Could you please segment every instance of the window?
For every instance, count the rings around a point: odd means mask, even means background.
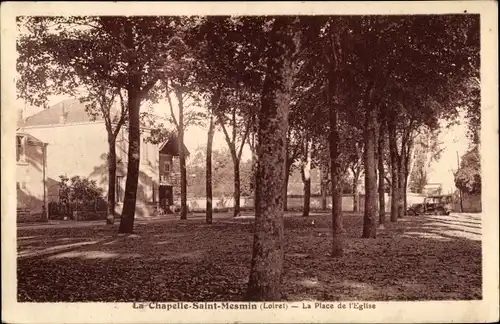
[[[25,160],[25,145],[24,137],[22,136],[16,136],[16,161],[20,162],[24,162]]]
[[[116,202],[123,202],[124,196],[124,177],[122,176],[117,176],[116,179]]]
[[[152,202],[155,203],[157,202],[156,196],[158,191],[157,188],[156,184],[153,183],[152,190]]]
[[[170,162],[168,161],[164,161],[164,173],[169,174],[170,172]]]

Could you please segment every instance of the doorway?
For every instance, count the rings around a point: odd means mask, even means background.
[[[166,213],[170,213],[170,209],[169,207],[173,205],[173,191],[172,186],[164,185],[160,185],[159,188],[159,204],[161,209]]]

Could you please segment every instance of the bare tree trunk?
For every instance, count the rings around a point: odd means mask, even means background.
[[[236,217],[240,215],[240,195],[241,197],[240,188],[240,164],[239,160],[235,159],[233,159],[234,173],[234,190],[233,194],[234,200],[234,212],[233,217]]]
[[[255,201],[256,211],[253,250],[248,287],[246,294],[246,300],[261,301],[281,300],[282,296],[281,291],[281,284],[284,256],[283,187],[286,158],[285,142],[287,134],[291,92],[294,76],[294,70],[291,59],[290,41],[284,41],[293,35],[288,24],[288,17],[281,17],[275,19],[270,35],[270,41],[271,47],[268,52],[267,68],[262,91],[261,108],[259,113],[258,142],[258,159],[256,192]]]
[[[311,188],[311,150],[309,141],[308,139],[306,143],[305,156],[306,154],[305,160],[302,164],[301,174],[304,187],[303,215],[305,217],[309,216],[310,210]]]
[[[399,194],[398,199],[399,197],[398,204],[398,218],[402,218],[405,214],[405,209],[404,211],[406,193],[405,191],[404,184],[405,180],[403,179],[405,178],[404,171],[404,166],[400,165],[398,168],[398,186]]]
[[[138,183],[139,178],[140,156],[140,118],[139,114],[141,98],[135,90],[128,89],[129,121],[128,120],[129,128],[129,143],[126,184],[124,196],[124,201],[119,230],[120,233],[133,233]]]
[[[290,172],[291,167],[291,163],[290,165],[288,161],[288,156],[287,158],[287,160],[285,163],[285,177],[283,185],[283,209],[284,211],[288,211],[288,205],[287,207],[288,197],[288,187],[289,179],[291,171]]]
[[[382,229],[385,223],[385,179],[384,160],[385,138],[385,123],[382,119],[379,126],[378,149],[378,171],[379,175],[378,180],[379,205],[379,224]]]
[[[375,238],[376,236],[377,223],[376,219],[377,209],[376,202],[377,204],[377,185],[376,166],[375,155],[376,121],[376,110],[371,106],[367,106],[365,114],[364,151],[365,188],[365,201],[364,216],[363,231],[362,238]]]
[[[213,214],[213,203],[212,198],[213,200],[212,187],[212,150],[215,127],[213,116],[210,116],[208,133],[207,136],[206,161],[206,224],[212,224]]]
[[[116,152],[116,139],[113,135],[108,132],[108,144],[109,148],[108,163],[108,183],[107,206],[107,213],[106,224],[110,225],[114,224],[115,216],[116,190],[116,165],[117,161]]]
[[[360,174],[358,170],[357,172],[353,172],[353,181],[352,185],[353,195],[353,212],[358,212],[359,210],[359,195],[358,190],[359,174]]]
[[[396,222],[398,218],[398,213],[399,191],[398,167],[397,144],[393,116],[389,122],[388,120],[389,142],[391,163],[391,213],[390,217],[392,222]]]
[[[409,175],[410,175],[412,170],[411,170],[414,160],[414,152],[415,148],[413,144],[413,140],[410,138],[407,145],[408,145],[406,152],[407,152],[404,162],[404,182],[403,187],[404,199],[404,215],[408,215],[408,204],[407,197],[408,185],[408,181]]]
[[[339,164],[338,147],[339,137],[338,132],[337,109],[332,100],[334,98],[330,98],[330,150],[331,170],[330,168],[331,178],[332,200],[332,257],[340,257],[344,255],[343,246],[342,203],[342,198],[339,186],[340,180],[339,174],[340,168]],[[334,89],[331,88],[334,85],[330,85],[330,92]]]
[[[249,138],[249,143],[251,150],[251,156],[252,170],[251,177],[252,175],[251,182],[251,188],[253,193],[255,193],[256,179],[257,162],[257,158],[255,148],[256,150],[255,143],[255,134],[252,134]]]
[[[320,174],[321,182],[321,208],[323,211],[327,210],[327,195],[328,189],[327,191],[328,181],[328,169],[329,169],[327,161],[322,161],[320,169],[321,176]]]
[[[179,151],[179,156],[181,183],[181,202],[180,219],[183,220],[187,219],[187,214],[188,210],[187,205],[187,181],[186,158],[184,148],[184,117],[183,94],[178,90],[176,90],[175,93],[178,103],[179,110],[178,129]]]

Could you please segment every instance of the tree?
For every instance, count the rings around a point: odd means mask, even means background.
[[[475,145],[463,155],[461,160],[459,169],[455,172],[454,176],[455,180],[455,184],[458,189],[465,193],[472,194],[481,194],[481,166],[479,150],[477,145]]]
[[[114,17],[109,16],[73,17],[32,17],[24,19],[29,30],[35,31],[30,36],[20,39],[18,46],[21,58],[18,62],[18,69],[23,70],[36,71],[37,75],[51,75],[53,70],[66,72],[57,74],[63,78],[54,78],[54,83],[45,82],[43,89],[59,88],[69,82],[63,77],[75,74],[78,80],[88,78],[105,83],[111,88],[122,89],[127,92],[128,126],[128,151],[126,184],[123,208],[119,230],[122,234],[133,232],[139,172],[140,146],[140,107],[143,100],[152,95],[151,91],[163,73],[171,50],[171,44],[177,41],[178,17]],[[30,78],[34,73],[20,73],[21,77],[18,81],[24,94],[28,94],[28,90],[36,87]],[[33,55],[45,64],[41,67],[29,68]],[[38,102],[46,102],[47,93],[38,92]]]
[[[107,134],[108,148],[108,181],[107,204],[107,224],[114,224],[116,199],[115,195],[116,181],[116,167],[117,163],[116,146],[116,140],[118,135],[128,116],[128,109],[123,97],[120,89],[108,89],[107,85],[103,84],[97,84],[92,87],[87,88],[88,96],[81,98],[81,102],[87,102],[86,111],[94,118],[100,115],[104,120]],[[120,112],[113,112],[112,109],[115,99],[117,93],[119,97],[120,108]],[[93,84],[89,80],[87,84]]]
[[[181,202],[180,219],[187,219],[187,186],[186,155],[184,149],[184,134],[187,126],[192,123],[197,121],[203,114],[191,111],[189,116],[186,115],[186,101],[190,99],[196,101],[196,97],[190,96],[195,88],[193,84],[195,81],[195,75],[193,72],[197,63],[195,54],[186,44],[184,40],[180,39],[179,44],[172,53],[170,60],[171,64],[167,67],[162,82],[167,100],[170,110],[170,115],[176,130],[179,143],[180,180],[181,190]],[[190,25],[194,23],[191,19],[184,18],[180,27],[182,38],[190,32]],[[177,119],[174,110],[171,94],[173,92],[177,105]]]
[[[414,192],[422,193],[424,188],[428,181],[428,171],[432,162],[439,159],[441,154],[444,149],[441,145],[442,143],[438,141],[439,132],[423,128],[417,135],[415,138],[413,158],[411,162],[411,165],[408,170],[409,182],[409,189]]]
[[[253,28],[249,23],[240,17],[212,16],[201,19],[189,44],[197,55],[196,81],[199,90],[207,94],[207,101],[212,102],[208,107],[208,116],[209,120],[207,154],[207,170],[210,171],[210,155],[211,145],[216,123],[222,128],[226,142],[231,153],[234,170],[234,217],[240,214],[240,197],[241,193],[240,168],[242,150],[251,132],[255,133],[255,116],[259,98],[258,90],[261,86],[261,76],[259,59],[256,53],[258,46],[252,42],[247,42],[241,37],[247,27]],[[207,196],[207,221],[209,216],[211,198]],[[209,177],[211,173],[207,172],[207,190],[210,185]]]
[[[227,107],[229,111],[229,119],[224,113],[224,111],[218,113],[218,121],[223,131],[225,140],[230,150],[234,169],[234,189],[233,193],[234,201],[234,207],[233,216],[236,217],[240,215],[240,198],[241,194],[240,189],[240,163],[243,149],[248,137],[249,133],[252,128],[252,119],[250,117],[254,112],[256,110],[252,102],[251,94],[245,95],[245,90],[237,88],[233,95],[229,95],[225,97]],[[238,110],[240,115],[247,115],[247,117],[242,120],[237,118]],[[231,136],[226,125],[229,124],[231,128]],[[240,137],[239,144],[238,143],[238,137]]]
[[[379,124],[377,149],[378,157],[378,183],[379,205],[379,227],[384,229],[385,223],[385,212],[386,208],[385,201],[385,170],[384,165],[386,145],[386,124],[385,117],[382,112],[380,115]]]
[[[121,128],[127,119],[128,110],[122,98],[121,89],[108,84],[104,79],[112,75],[98,75],[87,73],[78,73],[79,66],[70,61],[69,53],[65,53],[63,49],[55,47],[53,38],[62,36],[48,32],[47,25],[50,21],[54,21],[63,30],[71,30],[72,24],[83,24],[85,20],[71,20],[61,21],[57,19],[38,18],[21,18],[18,22],[28,29],[27,33],[22,35],[18,41],[19,59],[17,63],[18,70],[21,74],[18,83],[20,91],[19,96],[32,103],[45,106],[48,94],[63,94],[79,96],[82,103],[86,103],[86,111],[93,120],[100,117],[104,120],[107,133],[107,138],[109,150],[108,155],[108,197],[107,224],[113,224],[115,216],[116,157],[116,138]],[[117,111],[112,109],[117,95],[119,94],[121,110]],[[37,57],[45,57],[44,63],[33,59]],[[43,66],[48,63],[53,65],[49,71]],[[99,53],[101,58],[106,57],[106,53]]]
[[[310,209],[311,187],[311,178],[312,156],[312,139],[308,135],[306,131],[303,141],[302,147],[301,174],[302,181],[304,185],[304,195],[303,212],[303,216],[305,217],[309,216]]]
[[[285,145],[286,156],[285,165],[285,177],[283,187],[283,196],[284,204],[283,202],[284,211],[288,211],[288,187],[290,176],[294,170],[296,166],[295,162],[299,159],[302,149],[302,141],[301,130],[294,128],[293,125],[289,125]]]
[[[293,29],[294,17],[266,17],[265,22],[269,29],[267,40],[268,44],[266,54],[266,73],[262,89],[261,104],[258,116],[258,161],[256,177],[255,212],[255,230],[250,275],[246,296],[250,300],[278,300],[282,298],[280,288],[284,257],[283,222],[283,187],[285,159],[285,142],[287,131],[291,92],[295,74],[295,68],[293,58],[297,36]]]

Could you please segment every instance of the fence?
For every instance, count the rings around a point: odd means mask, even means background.
[[[60,202],[53,201],[48,203],[48,215],[49,219],[56,220],[58,219],[63,220],[71,219],[72,220],[102,220],[106,218],[107,204],[105,200],[101,198],[95,200],[87,201],[69,202],[71,203],[64,202]]]

